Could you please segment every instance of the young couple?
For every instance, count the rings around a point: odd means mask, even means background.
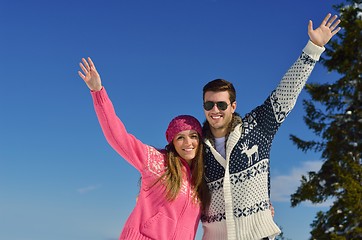
[[[236,93],[232,84],[226,80],[216,79],[206,84],[203,89],[203,106],[206,119],[203,128],[196,118],[188,115],[179,115],[170,122],[166,131],[167,146],[160,150],[143,143],[126,131],[125,127],[116,114],[94,64],[90,58],[82,60],[78,74],[90,89],[96,113],[103,132],[108,142],[120,155],[140,172],[142,181],[137,203],[124,226],[120,239],[151,240],[194,240],[200,218],[203,225],[203,240],[249,240],[272,239],[281,232],[274,222],[270,208],[269,159],[271,144],[278,129],[295,104],[298,96],[324,49],[324,45],[340,30],[338,17],[328,14],[317,29],[313,29],[311,20],[308,26],[309,41],[299,57],[286,73],[275,90],[268,96],[264,102],[242,118],[236,112]]]

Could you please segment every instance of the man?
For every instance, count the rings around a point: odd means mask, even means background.
[[[203,89],[204,111],[206,118],[203,128],[205,147],[205,177],[211,193],[211,202],[209,207],[202,217],[204,233],[203,240],[249,240],[272,239],[279,234],[280,230],[273,220],[270,208],[269,158],[272,141],[278,129],[295,104],[296,100],[324,49],[324,45],[339,31],[337,16],[332,16],[328,14],[317,29],[313,29],[312,21],[309,21],[308,34],[310,38],[301,55],[286,73],[279,84],[262,105],[257,107],[242,119],[236,112],[236,93],[232,84],[226,80],[216,79],[206,84]]]

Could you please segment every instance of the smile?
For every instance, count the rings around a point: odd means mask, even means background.
[[[194,150],[194,148],[184,148],[183,150],[187,152],[190,152]]]
[[[210,116],[212,119],[219,119],[223,116],[219,115],[214,115]]]

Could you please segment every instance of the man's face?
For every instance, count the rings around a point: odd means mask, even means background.
[[[210,102],[214,103],[213,107],[209,110],[204,110],[205,116],[209,124],[214,137],[222,137],[226,135],[229,124],[232,119],[232,115],[235,111],[236,107],[236,102],[230,103],[229,97],[229,93],[226,91],[219,92],[207,91],[204,96],[204,105],[206,102]],[[225,110],[219,109],[217,102],[224,102],[227,104],[227,108]]]

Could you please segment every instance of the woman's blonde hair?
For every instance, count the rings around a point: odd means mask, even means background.
[[[182,165],[181,160],[172,142],[170,142],[166,147],[166,160],[167,168],[166,170],[155,183],[162,182],[166,189],[166,198],[171,201],[175,199],[178,195],[182,186],[183,182],[183,176]],[[191,170],[191,185],[193,200],[200,203],[203,210],[209,205],[210,200],[210,196],[209,191],[204,178],[203,150],[203,143],[199,135],[199,143],[196,154],[194,159],[192,159],[190,168]]]

